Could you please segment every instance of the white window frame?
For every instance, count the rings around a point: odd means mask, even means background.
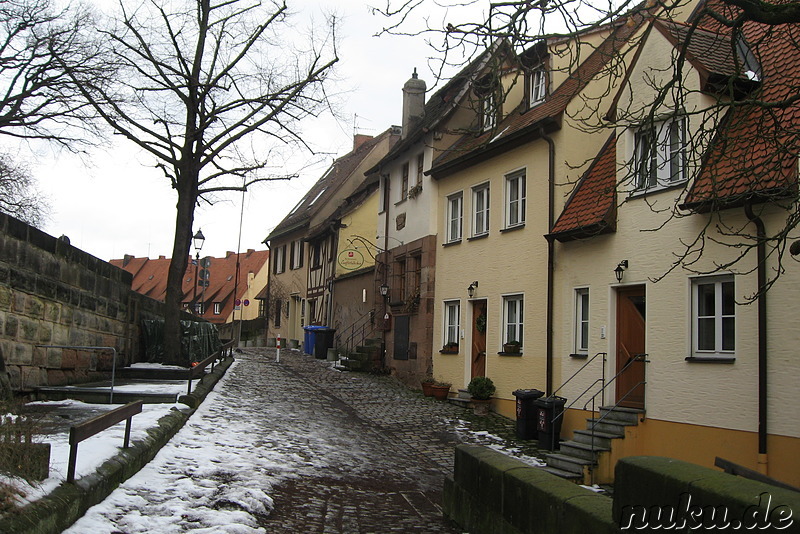
[[[463,192],[461,191],[447,196],[447,204],[446,235],[447,243],[457,242],[461,240],[463,235]]]
[[[691,280],[692,324],[692,357],[734,357],[736,353],[736,320],[735,281],[733,275],[718,275],[714,276],[695,278]],[[713,286],[714,294],[714,307],[713,312],[700,315],[700,306],[699,291],[701,286]],[[713,348],[700,348],[700,331],[707,327],[701,326],[701,320],[707,325],[713,325]],[[724,347],[724,331],[733,327],[732,340],[733,346]],[[725,299],[732,313],[725,313]],[[725,289],[730,290],[726,295]]]
[[[292,242],[292,247],[293,251],[291,255],[291,262],[290,269],[295,270],[301,268],[303,265],[303,258],[304,250],[303,241],[300,239]]]
[[[495,91],[491,90],[482,97],[481,103],[482,125],[484,131],[492,130],[497,125],[497,96]]]
[[[524,346],[524,294],[518,294],[504,295],[502,301],[502,323],[503,327],[502,338],[502,345],[513,340],[520,342],[520,347]]]
[[[574,354],[588,354],[589,344],[589,303],[589,287],[575,288],[575,318],[574,341]]]
[[[485,235],[489,233],[490,197],[490,184],[487,182],[472,188],[472,236],[478,236]]]
[[[444,301],[444,324],[443,335],[444,341],[443,345],[447,345],[449,343],[459,343],[461,327],[460,322],[460,315],[461,311],[460,300]]]
[[[634,186],[636,191],[651,191],[656,190],[685,182],[688,178],[687,167],[687,146],[686,117],[682,115],[676,115],[666,120],[640,127],[633,135],[634,142],[633,165]]]
[[[546,82],[547,78],[545,69],[543,66],[539,66],[531,71],[530,78],[529,105],[532,107],[544,101],[546,96]]]
[[[215,315],[219,315],[221,312],[221,303],[217,302],[214,302],[213,305],[213,314]]]
[[[505,175],[505,227],[509,228],[525,225],[526,197],[526,170],[525,169]],[[514,183],[517,183],[516,192],[516,198],[511,195],[514,189]]]
[[[285,270],[285,263],[286,245],[282,245],[277,247],[275,251],[275,274],[282,274]]]

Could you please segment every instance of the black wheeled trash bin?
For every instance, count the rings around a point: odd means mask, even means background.
[[[519,389],[512,392],[516,399],[516,435],[518,439],[527,440],[535,439],[538,437],[537,426],[536,409],[533,402],[544,395],[544,392],[536,389]]]
[[[311,355],[315,355],[315,349],[318,337],[318,332],[326,328],[325,326],[313,325],[309,325],[304,327],[304,340],[303,349],[305,354]]]
[[[566,398],[555,396],[544,398],[539,398],[533,401],[536,411],[538,441],[539,449],[552,450],[559,450],[560,431],[563,420],[563,413],[566,402]]]
[[[334,343],[334,337],[336,329],[325,327],[321,327],[316,330],[316,340],[314,350],[314,355],[316,359],[326,359],[328,349],[332,348]]]

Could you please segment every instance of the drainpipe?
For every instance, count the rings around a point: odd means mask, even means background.
[[[547,239],[547,276],[546,331],[546,391],[549,396],[553,391],[553,312],[554,278],[554,257],[555,251],[553,239]],[[544,129],[540,127],[540,135],[548,144],[548,233],[552,230],[554,222],[555,171],[554,167],[555,159],[555,144],[552,138],[545,133]]]
[[[762,474],[767,474],[768,461],[767,448],[767,393],[768,389],[767,366],[767,308],[766,294],[763,290],[766,286],[766,235],[764,223],[761,218],[753,213],[751,203],[747,201],[744,207],[746,216],[756,226],[757,234],[757,272],[758,294],[757,301],[758,323],[758,469]]]
[[[390,203],[387,199],[390,199],[390,175],[380,175],[385,186],[384,197],[379,200],[383,203],[384,213],[384,244],[383,251],[384,259],[383,272],[383,279],[382,284],[388,285],[388,271],[389,265],[388,260],[389,256],[388,251],[388,243]],[[382,364],[384,369],[388,368],[387,361],[387,337],[386,320],[385,318],[388,313],[388,296],[382,297],[384,314],[384,326],[382,334],[382,345],[381,349],[382,359]]]
[[[267,303],[265,307],[266,308],[265,343],[269,336],[269,325],[271,312],[274,312],[274,307],[270,301],[271,291],[271,285],[273,276],[272,265],[273,258],[272,258],[270,242],[266,241],[262,242],[266,245],[269,253],[268,255],[267,274],[268,277],[267,282],[266,301]]]

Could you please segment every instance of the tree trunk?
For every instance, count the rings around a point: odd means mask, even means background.
[[[197,198],[197,191],[198,171],[181,172],[178,182],[178,198],[175,233],[172,256],[168,273],[164,318],[165,322],[164,329],[164,364],[189,366],[189,362],[181,356],[181,345],[182,329],[180,323],[183,295],[182,283],[187,268],[191,242],[194,208]],[[197,284],[197,279],[192,281]]]

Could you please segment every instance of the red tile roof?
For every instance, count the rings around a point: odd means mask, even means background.
[[[560,241],[593,236],[598,234],[615,231],[616,225],[616,136],[612,135],[606,142],[598,156],[580,179],[548,237],[554,238]]]
[[[761,67],[761,88],[751,95],[753,100],[743,99],[740,105],[732,106],[705,156],[703,165],[686,197],[683,207],[700,211],[738,205],[746,201],[761,201],[794,195],[797,187],[797,168],[800,149],[800,102],[796,101],[800,78],[800,25],[788,24],[770,27],[750,22],[744,25],[743,34],[755,59]]]
[[[560,118],[567,106],[608,63],[614,57],[621,46],[638,30],[645,19],[641,16],[635,14],[619,20],[609,35],[543,103],[526,111],[526,103],[521,104],[516,110],[511,112],[493,130],[479,134],[467,134],[436,159],[429,173],[437,179],[442,178],[477,160],[487,158],[531,140],[531,135],[543,128],[545,132],[560,128]]]
[[[248,272],[257,273],[268,263],[269,251],[257,251],[250,249],[239,254],[239,268],[238,285],[235,280],[237,253],[229,252],[224,258],[210,258],[211,264],[209,268],[209,284],[204,293],[201,287],[197,287],[197,300],[203,299],[206,304],[206,309],[202,317],[211,322],[223,323],[233,310],[234,304],[234,285],[240,299],[247,289]],[[111,260],[110,263],[127,271],[133,275],[132,289],[153,299],[165,301],[167,276],[170,260],[162,256],[157,259],[141,258],[127,256],[123,259]],[[195,270],[194,259],[190,258],[182,286],[183,293],[182,302],[191,304],[195,286]],[[213,314],[213,303],[220,303],[221,309],[219,314]]]

